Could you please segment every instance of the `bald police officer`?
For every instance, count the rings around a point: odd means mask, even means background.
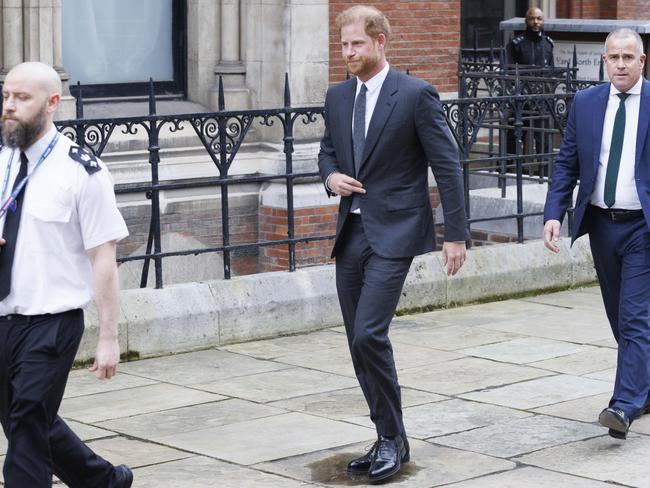
[[[61,97],[61,82],[56,72],[48,65],[31,62],[17,65],[7,75],[3,86],[2,135],[4,147],[0,154],[0,272],[0,418],[8,443],[3,473],[6,488],[51,488],[53,473],[72,488],[129,488],[134,478],[128,466],[114,466],[94,453],[77,437],[57,414],[70,370],[84,330],[83,309],[94,296],[99,317],[100,333],[92,370],[99,379],[110,378],[115,374],[119,356],[117,325],[119,294],[116,263],[116,242],[129,234],[117,207],[111,178],[103,163],[59,133],[52,122]]]
[[[513,38],[506,46],[506,57],[508,65],[519,64],[543,67],[554,67],[554,59],[553,55],[554,41],[543,32],[544,20],[544,13],[538,8],[530,8],[526,14],[526,28],[525,32]]]
[[[538,8],[530,8],[526,13],[526,31],[512,39],[506,46],[506,58],[508,65],[518,64],[539,67],[554,67],[553,40],[543,32],[544,20],[544,13]],[[516,154],[515,130],[507,130],[506,135],[506,151],[511,154]],[[542,152],[542,132],[534,131],[533,138],[537,152]],[[544,121],[527,121],[525,126],[539,129],[544,126]]]

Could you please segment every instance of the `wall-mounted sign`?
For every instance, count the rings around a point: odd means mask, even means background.
[[[577,57],[578,79],[593,80],[598,80],[599,76],[600,62],[602,58],[604,44],[597,42],[583,42],[555,41],[554,48],[554,54],[555,66],[560,67],[565,67],[566,65],[573,66],[573,56],[574,46],[576,47]],[[608,80],[606,70],[604,70],[604,79]]]

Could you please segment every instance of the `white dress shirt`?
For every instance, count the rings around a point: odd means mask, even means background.
[[[26,185],[14,259],[10,294],[0,302],[0,316],[15,313],[29,315],[62,312],[87,306],[94,294],[94,279],[87,250],[104,243],[126,237],[128,233],[125,223],[116,205],[112,179],[104,164],[100,162],[101,170],[90,176],[83,165],[69,157],[69,150],[75,143],[61,134],[51,153],[30,177]],[[53,124],[48,133],[25,151],[28,161],[28,175],[33,170],[40,157],[57,132]],[[10,192],[20,164],[19,150],[5,148],[0,154],[0,178],[4,176],[7,164],[12,164],[8,187]],[[4,227],[4,218],[1,218],[0,227]]]
[[[390,68],[387,62],[382,70],[374,76],[365,82],[364,82],[357,78],[357,84],[355,96],[355,106],[356,104],[356,98],[359,94],[362,84],[365,84],[367,89],[366,96],[365,127],[365,135],[367,138],[367,133],[374,110],[376,106],[381,88],[385,80]],[[351,213],[360,214],[361,212],[360,208],[351,209]],[[354,121],[354,108],[353,110],[352,121]],[[354,130],[354,122],[352,125],[352,133]]]
[[[635,164],[637,132],[640,106],[640,97],[643,77],[639,78],[638,82],[627,92],[631,95],[625,100],[626,117],[624,138],[616,189],[615,203],[611,208],[632,210],[641,208],[635,182]],[[610,90],[604,122],[598,169],[593,192],[589,203],[607,209],[604,199],[604,188],[615,116],[621,101],[617,95],[620,91],[610,84]],[[589,120],[584,123],[591,123]]]
[[[373,113],[376,106],[380,91],[390,69],[387,62],[383,69],[378,73],[367,81],[364,82],[357,78],[357,84],[355,96],[355,101],[361,89],[361,85],[365,84],[367,88],[366,97],[365,129],[366,137]],[[354,121],[354,111],[353,109],[352,121]],[[355,129],[352,126],[352,131]]]

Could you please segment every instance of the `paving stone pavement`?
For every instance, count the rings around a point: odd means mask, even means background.
[[[410,436],[411,460],[389,486],[409,488],[558,488],[650,487],[650,414],[634,422],[626,442],[612,439],[596,421],[599,411],[608,403],[617,355],[597,288],[591,287],[550,294],[397,317],[393,322],[391,334],[402,390],[405,423]],[[134,468],[134,488],[236,488],[243,487],[270,488],[366,486],[365,479],[345,474],[346,463],[372,445],[375,433],[351,367],[343,328],[339,327],[303,335],[226,346],[192,353],[120,364],[120,374],[112,381],[98,382],[85,369],[72,372],[60,413],[84,441],[114,464],[125,463]],[[7,451],[4,437],[0,441],[0,462]]]

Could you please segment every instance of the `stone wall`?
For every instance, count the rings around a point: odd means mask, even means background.
[[[230,280],[207,281],[167,286],[161,290],[124,290],[122,295],[119,319],[120,349],[132,357],[145,357],[184,352],[232,343],[298,333],[342,324],[335,286],[335,266],[325,265],[306,268],[292,273],[286,272],[266,273],[237,277]],[[468,259],[460,273],[453,277],[446,276],[439,252],[416,257],[408,275],[398,307],[398,312],[432,309],[553,289],[564,288],[594,282],[596,278],[587,238],[581,238],[570,248],[568,238],[559,243],[562,250],[558,255],[547,251],[539,240],[527,243],[473,248],[468,253]],[[76,358],[81,361],[88,360],[94,356],[99,331],[96,309],[92,306],[86,311],[86,330]]]

